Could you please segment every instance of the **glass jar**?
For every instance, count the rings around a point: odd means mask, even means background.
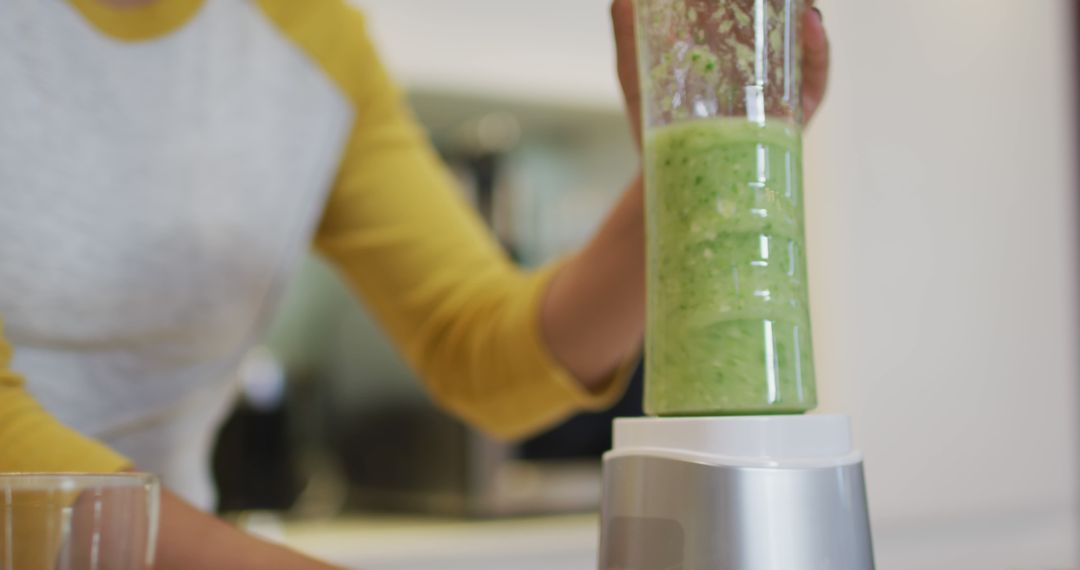
[[[809,314],[802,195],[800,32],[803,0],[635,0],[643,112],[648,254],[645,412],[662,416],[802,413],[817,405]]]
[[[143,570],[152,568],[154,564],[159,512],[159,481],[154,475],[131,473],[97,474],[61,473],[0,473],[0,505],[4,514],[0,519],[0,568],[35,570],[84,570],[88,569]]]

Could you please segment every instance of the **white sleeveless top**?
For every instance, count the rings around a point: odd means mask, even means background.
[[[121,42],[100,32],[68,3],[60,0],[0,0],[0,273],[0,312],[15,353],[12,369],[26,376],[30,392],[62,422],[115,448],[144,469],[160,473],[167,485],[199,506],[209,509],[214,501],[208,466],[209,445],[230,404],[237,364],[262,333],[287,279],[309,245],[352,123],[353,108],[316,65],[284,37],[253,1],[208,0],[193,19],[157,40]]]

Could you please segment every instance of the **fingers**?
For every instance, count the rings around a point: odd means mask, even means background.
[[[821,13],[815,7],[805,11],[803,18],[803,47],[804,51],[803,74],[803,103],[804,113],[807,119],[814,114],[824,97],[828,79],[830,60],[829,43],[825,30]],[[809,5],[813,5],[812,0]]]
[[[616,45],[617,66],[619,79],[626,102],[632,129],[636,138],[640,143],[640,87],[638,77],[635,29],[635,14],[632,0],[613,0],[611,7],[612,22]]]
[[[632,0],[613,0],[611,7],[611,11],[613,20],[618,21],[619,19],[627,14],[632,14],[633,8]]]
[[[620,80],[623,84],[624,90],[631,89],[636,92],[638,88],[636,84],[636,49],[634,33],[634,12],[632,0],[614,0],[611,5],[611,14],[616,46],[616,51]],[[634,80],[635,85],[627,85],[627,80]]]

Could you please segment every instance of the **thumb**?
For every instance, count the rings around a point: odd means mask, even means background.
[[[810,9],[806,10],[803,16],[803,47],[804,51],[803,72],[803,106],[804,114],[807,120],[812,117],[824,98],[827,85],[830,65],[830,50],[829,41],[824,28],[821,12],[811,5]]]
[[[613,0],[611,7],[611,15],[615,41],[618,76],[635,133],[640,141],[640,88],[638,75],[636,42],[635,33],[635,14],[632,0]]]

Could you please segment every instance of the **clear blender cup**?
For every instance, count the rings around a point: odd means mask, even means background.
[[[645,409],[652,416],[802,413],[816,406],[816,397],[809,317],[803,212],[801,143],[800,32],[803,0],[635,0],[644,128],[648,257]]]
[[[158,523],[159,483],[155,476],[144,474],[43,474],[0,474],[0,568],[16,570],[145,570],[153,567]]]

